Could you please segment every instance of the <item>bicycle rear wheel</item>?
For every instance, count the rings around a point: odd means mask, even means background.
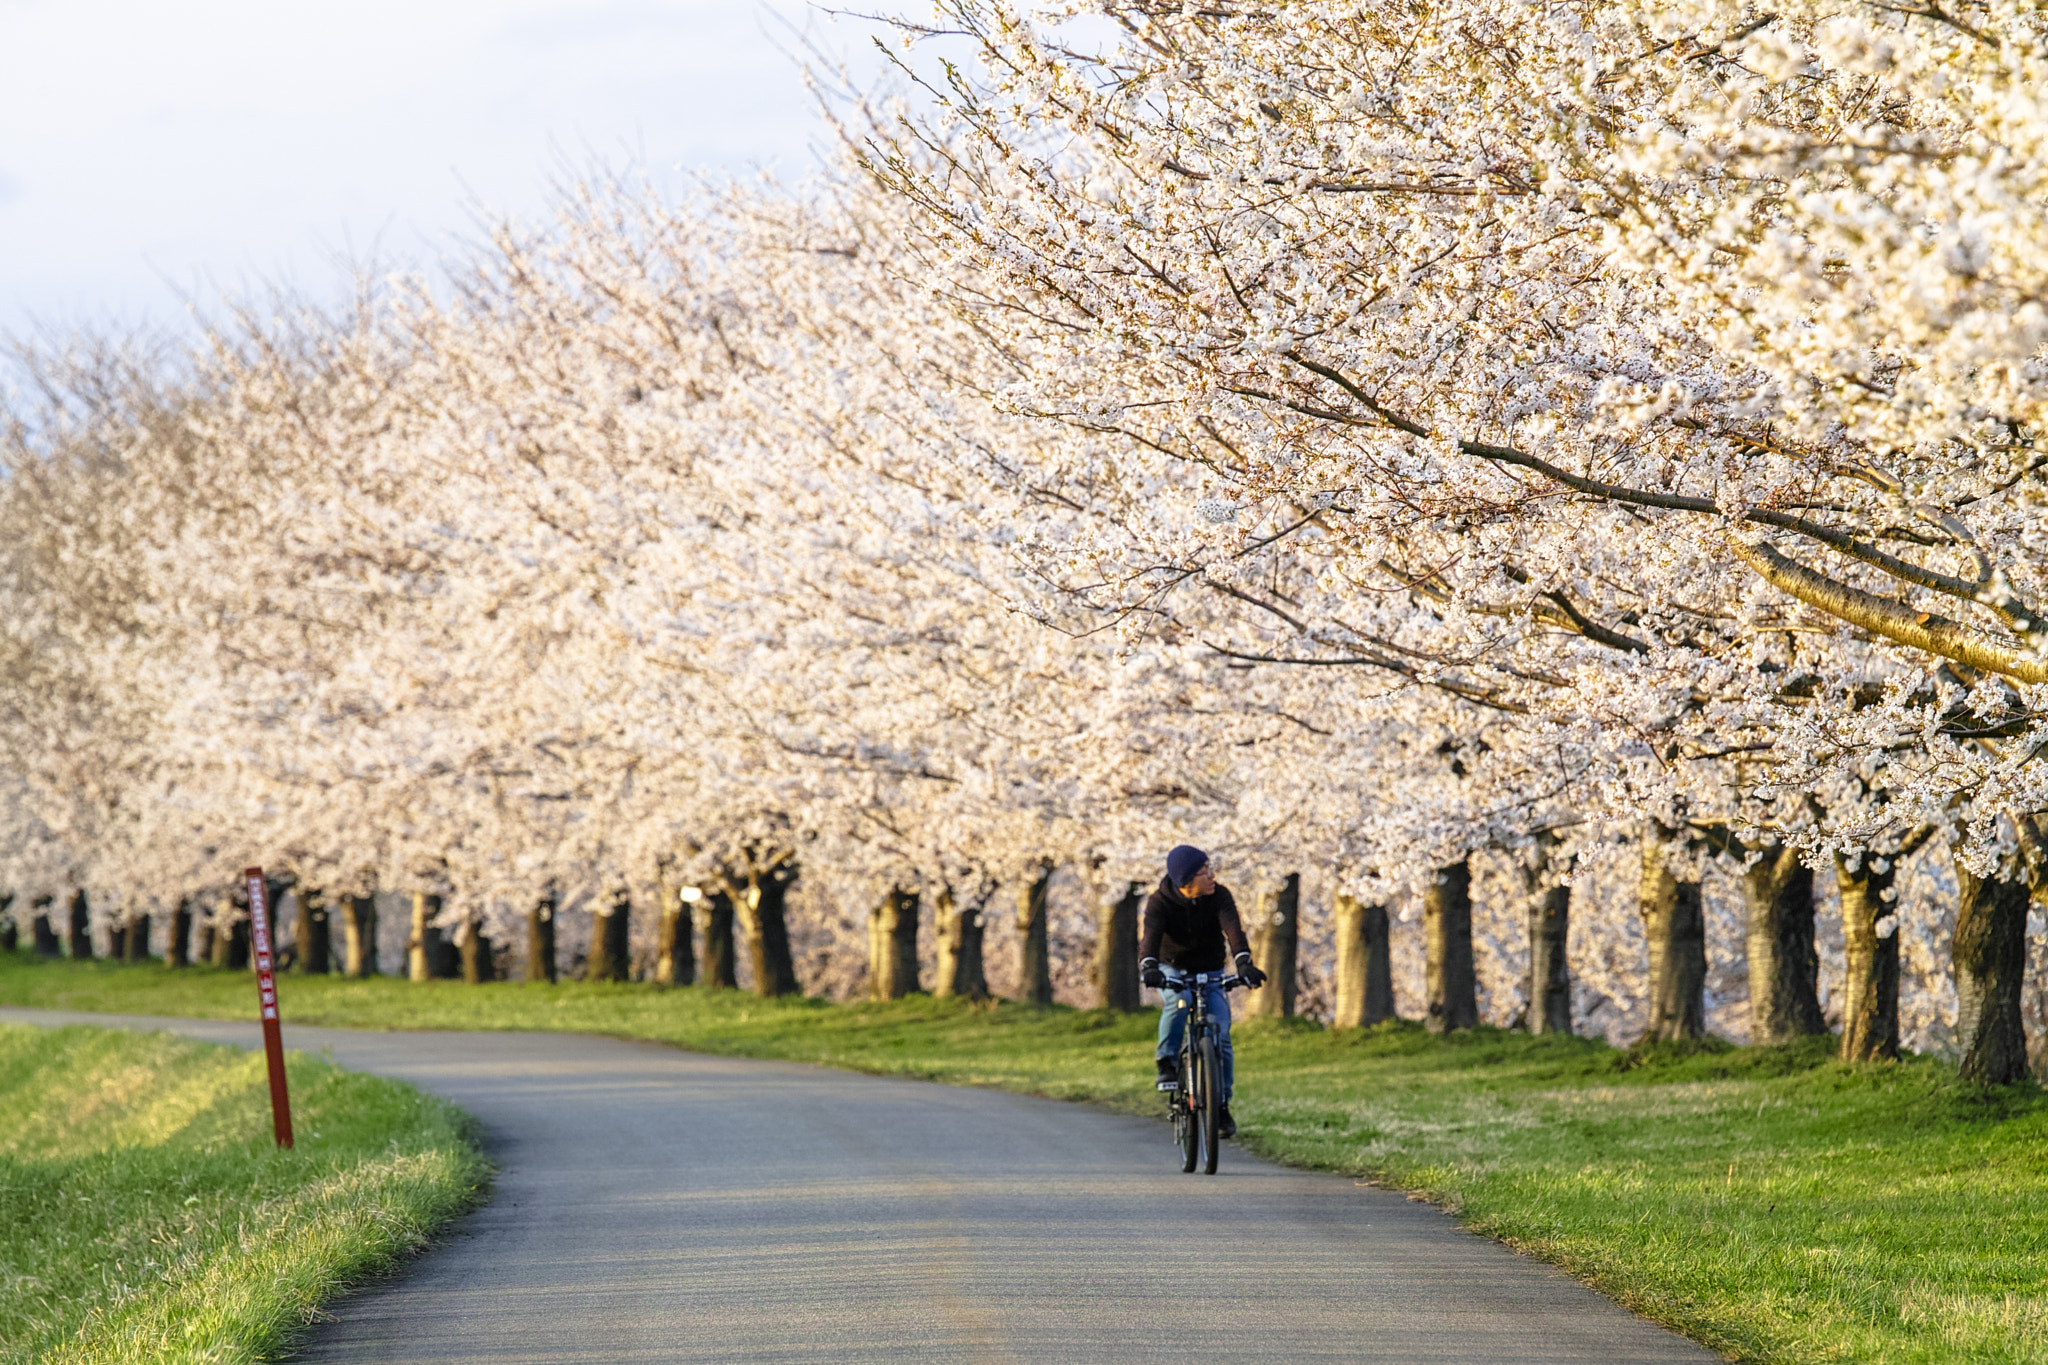
[[[1198,1039],[1195,1068],[1202,1078],[1194,1094],[1205,1174],[1213,1174],[1217,1171],[1220,1154],[1220,1137],[1221,1079],[1215,1041],[1209,1036]]]

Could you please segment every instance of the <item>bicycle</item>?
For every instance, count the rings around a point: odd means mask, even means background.
[[[1191,974],[1168,974],[1168,985],[1184,992],[1190,1016],[1185,1027],[1179,1059],[1180,1085],[1168,1095],[1169,1112],[1184,1172],[1192,1173],[1200,1163],[1208,1175],[1216,1173],[1222,1141],[1217,1135],[1222,1107],[1220,1045],[1215,1022],[1206,1005],[1206,985],[1218,985],[1226,992],[1246,985],[1242,976],[1235,973],[1211,972]]]

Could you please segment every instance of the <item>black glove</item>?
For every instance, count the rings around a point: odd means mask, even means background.
[[[1238,953],[1235,960],[1237,973],[1249,988],[1258,988],[1268,980],[1267,975],[1254,964],[1249,953]]]
[[[1156,989],[1164,988],[1166,980],[1164,973],[1156,959],[1147,958],[1140,965],[1141,985]]]

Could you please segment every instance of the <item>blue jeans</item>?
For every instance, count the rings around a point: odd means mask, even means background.
[[[1221,1101],[1227,1104],[1233,1092],[1234,1064],[1231,1040],[1231,1015],[1227,995],[1218,984],[1204,985],[1206,1007],[1217,1036],[1221,1077]],[[1190,1003],[1189,993],[1170,984],[1161,989],[1162,1009],[1158,1031],[1157,1058],[1177,1059],[1183,1042]]]

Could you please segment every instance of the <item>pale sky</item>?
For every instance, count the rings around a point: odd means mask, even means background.
[[[800,0],[346,0],[0,0],[0,334],[24,335],[36,321],[57,327],[185,326],[181,291],[204,301],[278,280],[327,297],[340,274],[336,256],[427,265],[472,224],[473,211],[531,213],[544,205],[549,176],[597,157],[679,180],[678,168],[771,166],[792,178],[809,171],[826,139],[789,53],[798,43],[784,19],[867,72],[875,69],[868,25],[829,19]]]

